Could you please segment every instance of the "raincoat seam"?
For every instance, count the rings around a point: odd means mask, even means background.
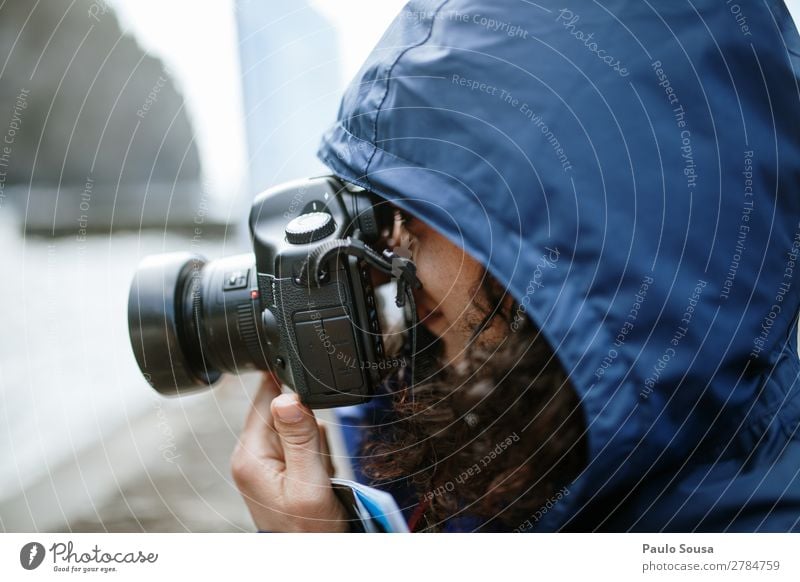
[[[407,159],[383,148],[377,145],[376,143],[358,136],[349,131],[340,121],[335,126],[342,131],[347,137],[369,145],[373,151],[367,163],[365,171],[365,176],[366,176],[372,159],[379,150],[384,155],[389,156],[410,165],[415,168],[425,168],[418,163]]]
[[[371,184],[369,176],[369,170],[378,147],[377,148],[378,125],[379,117],[389,93],[389,86],[392,73],[395,67],[399,62],[410,50],[422,46],[430,40],[435,22],[436,18],[444,6],[450,2],[450,0],[444,0],[437,8],[431,17],[429,29],[424,39],[420,42],[410,46],[401,51],[389,67],[386,74],[384,92],[380,102],[376,110],[373,125],[373,135],[372,144],[374,148],[367,162],[365,170],[365,179],[367,184]]]
[[[339,131],[347,138],[369,145],[372,152],[363,172],[363,180],[359,180],[354,176],[347,176],[340,170],[336,170],[337,175],[341,178],[363,187],[372,192],[380,195],[384,198],[389,198],[384,192],[373,184],[369,177],[369,167],[378,151],[383,155],[407,164],[410,168],[426,170],[432,170],[419,162],[410,160],[388,150],[367,139],[358,136],[353,133],[339,120],[331,127],[331,131]],[[355,169],[352,164],[348,164],[343,160],[337,160],[327,152],[320,150],[322,161],[328,164],[332,168],[344,167],[353,174]],[[519,225],[509,221],[502,215],[497,218],[505,228],[514,233],[519,230]],[[324,138],[325,143],[330,141]]]

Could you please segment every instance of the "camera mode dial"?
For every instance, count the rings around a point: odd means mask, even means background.
[[[285,228],[285,232],[287,241],[292,244],[306,244],[314,242],[326,237],[334,233],[336,227],[332,216],[326,212],[310,212],[296,217],[287,224]]]

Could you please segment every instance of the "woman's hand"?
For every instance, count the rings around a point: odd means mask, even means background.
[[[333,491],[329,478],[333,473],[324,430],[317,422],[312,411],[301,403],[295,394],[281,394],[279,381],[271,374],[265,374],[263,382],[255,398],[231,462],[233,476],[259,530],[281,532],[307,531],[312,532],[348,532],[347,512]]]

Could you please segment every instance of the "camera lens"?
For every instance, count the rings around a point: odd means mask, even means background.
[[[158,391],[164,394],[182,394],[212,386],[224,372],[239,373],[257,369],[267,369],[268,355],[260,336],[260,312],[253,254],[244,254],[208,262],[200,256],[188,253],[171,253],[146,257],[139,266],[131,286],[128,305],[129,332],[135,357],[146,380]]]

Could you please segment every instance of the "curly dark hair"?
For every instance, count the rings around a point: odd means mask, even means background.
[[[516,303],[503,311],[505,293],[497,293],[498,283],[486,273],[476,305],[483,318],[473,329],[473,340],[469,342],[464,360],[457,366],[445,366],[425,380],[412,385],[405,374],[397,373],[392,380],[400,386],[392,392],[390,421],[368,429],[361,447],[362,471],[377,485],[395,482],[409,483],[419,500],[416,531],[441,531],[449,520],[463,515],[480,519],[475,531],[513,531],[527,522],[583,469],[586,463],[585,424],[577,394],[547,341],[523,314],[524,325],[519,326],[521,311]],[[488,345],[478,339],[492,325],[503,325],[508,330],[497,345]],[[435,339],[427,351],[436,355]],[[516,316],[512,333],[511,314]]]

